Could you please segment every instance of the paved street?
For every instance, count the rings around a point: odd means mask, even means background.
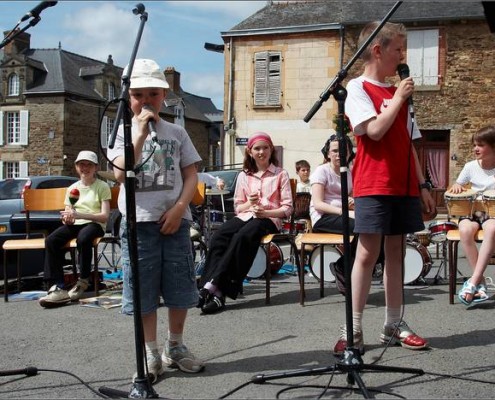
[[[326,283],[325,298],[320,298],[317,281],[308,273],[306,279],[307,298],[305,307],[299,305],[299,289],[296,276],[276,275],[272,287],[272,305],[264,305],[264,281],[255,280],[245,286],[244,295],[236,301],[228,301],[226,310],[218,315],[203,316],[197,308],[190,311],[185,337],[185,342],[196,355],[207,362],[206,370],[199,374],[188,374],[175,370],[167,370],[154,387],[160,397],[192,399],[235,398],[243,399],[288,398],[342,398],[363,398],[346,388],[347,372],[342,375],[340,367],[332,374],[336,361],[331,353],[341,324],[345,319],[344,297],[339,294],[332,283]],[[447,283],[432,284],[441,260],[433,259],[434,265],[425,279],[427,284],[405,287],[405,320],[420,334],[430,339],[431,349],[423,351],[412,351],[398,347],[384,348],[378,340],[384,316],[383,290],[378,280],[374,283],[364,315],[364,331],[366,347],[363,369],[357,373],[372,396],[379,398],[399,397],[412,399],[493,398],[495,391],[495,372],[494,364],[495,344],[494,299],[468,309],[456,299],[454,305],[449,305]],[[136,369],[133,318],[120,315],[119,308],[107,309],[88,308],[75,304],[52,310],[43,309],[34,301],[5,302],[1,301],[0,316],[2,322],[2,370],[19,369],[31,366],[38,368],[39,373],[34,376],[21,375],[0,377],[0,398],[14,399],[98,398],[98,388],[107,387],[130,393],[131,378]],[[313,375],[268,379],[263,385],[250,382],[254,375],[277,373],[318,368]],[[408,373],[369,372],[368,364],[420,369],[425,375],[419,376]],[[160,308],[160,343],[165,340],[166,332],[163,322],[166,317],[166,309]],[[459,270],[467,275],[465,258],[460,253]],[[495,276],[494,266],[489,266],[487,276]],[[435,246],[429,246],[430,254],[435,257]],[[330,388],[322,395],[326,384]]]

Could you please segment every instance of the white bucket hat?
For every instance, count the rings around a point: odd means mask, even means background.
[[[159,66],[155,61],[148,59],[136,59],[133,66],[132,74],[130,78],[130,89],[145,88],[162,88],[167,89],[169,86],[164,75]],[[127,74],[128,66],[126,66],[123,72],[123,76]]]
[[[85,161],[89,161],[97,165],[98,163],[98,159],[97,154],[91,151],[80,151],[75,161],[75,163],[85,160]]]

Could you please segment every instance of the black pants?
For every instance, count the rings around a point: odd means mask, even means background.
[[[223,224],[214,234],[211,240],[206,259],[205,268],[200,283],[202,287],[206,282],[210,282],[216,286],[227,296],[233,299],[236,299],[242,287],[242,284],[253,263],[260,245],[261,238],[266,235],[272,233],[277,233],[278,231],[274,223],[269,219],[263,219],[253,218],[246,222],[236,217],[234,217]]]
[[[49,235],[45,240],[45,251],[44,280],[51,284],[60,284],[63,288],[64,276],[63,268],[65,261],[65,253],[62,249],[67,242],[72,239],[77,238],[78,263],[80,267],[80,278],[84,279],[88,279],[90,275],[93,251],[93,240],[104,235],[104,231],[100,224],[92,222],[87,224],[79,225],[64,225],[58,228]]]

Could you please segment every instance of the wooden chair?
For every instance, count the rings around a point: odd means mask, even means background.
[[[94,288],[95,296],[99,296],[99,269],[98,267],[100,258],[99,255],[99,245],[109,243],[118,242],[120,246],[120,237],[114,236],[104,236],[93,239],[93,256],[94,260],[93,273]],[[77,244],[77,239],[73,239],[68,242],[64,248],[69,250],[71,254],[72,264],[74,276],[77,276],[76,256]],[[120,185],[111,186],[111,191],[110,210],[118,210],[118,197],[120,189]]]
[[[304,233],[300,239],[301,251],[300,259],[304,261],[305,257],[306,246],[318,246],[320,253],[320,275],[320,297],[324,297],[324,272],[325,268],[324,261],[324,246],[334,246],[332,247],[342,246],[344,242],[344,238],[343,234],[323,233],[311,233]],[[305,296],[304,277],[304,266],[302,266],[299,273],[300,279],[300,304],[304,305]],[[349,239],[351,242],[353,238],[351,235]]]
[[[24,206],[26,217],[25,223],[26,225],[26,237],[23,239],[14,239],[8,240],[3,243],[4,257],[4,300],[8,302],[8,284],[7,251],[17,251],[17,286],[19,293],[21,290],[21,273],[20,268],[21,252],[27,250],[41,250],[45,249],[45,232],[42,237],[34,238],[35,232],[31,228],[31,212],[40,211],[60,211],[66,208],[64,202],[67,188],[53,188],[49,189],[26,189],[24,192]]]
[[[288,243],[291,247],[291,251],[294,254],[298,273],[299,275],[299,279],[301,279],[300,273],[301,269],[300,261],[298,252],[295,241],[296,234],[294,231],[295,212],[293,211],[290,217],[290,228],[288,233],[280,233],[265,235],[261,240],[260,244],[264,250],[266,255],[266,267],[264,275],[265,278],[266,288],[265,304],[270,304],[270,295],[271,273],[270,247],[274,242],[275,244],[282,243]],[[293,199],[293,204],[295,204],[297,180],[295,179],[290,179],[291,188]]]

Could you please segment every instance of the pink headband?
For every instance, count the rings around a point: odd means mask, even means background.
[[[247,143],[247,147],[250,149],[252,148],[255,142],[262,140],[268,143],[273,147],[273,145],[272,141],[270,137],[267,133],[261,132],[255,132],[249,139]]]

